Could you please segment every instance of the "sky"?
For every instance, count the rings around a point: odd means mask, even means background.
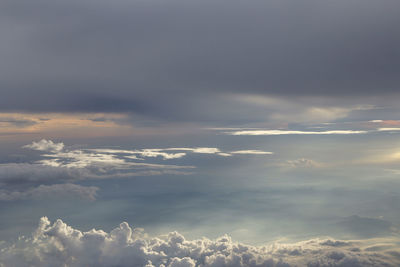
[[[0,266],[144,266],[148,267],[297,266],[400,266],[400,1],[344,0],[328,1],[306,0],[249,0],[114,0],[2,0],[0,4],[0,254]]]

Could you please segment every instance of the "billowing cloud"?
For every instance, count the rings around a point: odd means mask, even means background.
[[[41,151],[48,151],[55,152],[63,150],[64,146],[64,144],[62,143],[55,143],[51,140],[47,140],[43,139],[41,140],[35,143],[35,141],[30,144],[24,146],[24,148],[28,148]]]
[[[2,267],[9,266],[30,266],[34,267],[59,266],[121,266],[131,266],[190,267],[203,267],[254,266],[289,267],[293,266],[344,267],[365,267],[396,266],[400,265],[398,239],[394,238],[346,241],[330,239],[314,239],[290,244],[276,243],[264,246],[254,246],[235,242],[228,236],[223,236],[214,240],[205,238],[194,240],[188,240],[176,231],[163,236],[150,238],[140,229],[133,229],[125,222],[121,223],[118,227],[108,233],[102,230],[93,229],[87,232],[83,232],[66,224],[62,220],[58,220],[52,224],[47,218],[43,217],[31,238],[21,238],[14,244],[3,243],[3,247],[0,251],[0,263]]]

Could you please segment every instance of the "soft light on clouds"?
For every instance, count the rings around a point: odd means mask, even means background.
[[[362,134],[367,133],[367,131],[359,130],[340,130],[318,131],[307,131],[287,130],[248,130],[244,131],[241,131],[225,132],[226,134],[231,135],[246,135],[255,136],[260,135],[260,136],[264,135],[268,136],[269,135],[341,135],[358,134]]]
[[[398,128],[378,128],[378,131],[385,132],[386,131],[390,131],[388,132],[393,131],[400,131],[400,127]]]
[[[54,141],[42,139],[41,141],[33,142],[23,147],[41,151],[49,153],[41,155],[46,159],[39,160],[37,163],[54,167],[79,168],[84,168],[94,166],[105,168],[120,169],[125,169],[141,167],[145,166],[162,169],[163,168],[168,169],[191,168],[193,166],[183,166],[136,162],[138,160],[142,161],[148,158],[155,158],[159,157],[165,160],[172,160],[181,158],[187,155],[188,152],[195,154],[202,154],[222,156],[230,156],[234,154],[261,155],[269,155],[274,153],[260,150],[243,150],[228,152],[221,151],[219,148],[206,147],[184,148],[159,148],[135,150],[109,149],[69,149],[65,148],[63,143],[54,143]],[[174,153],[168,152],[173,150]]]
[[[107,230],[119,220],[127,220],[158,233],[179,229],[190,237],[203,232],[214,237],[237,229],[248,242],[271,240],[268,236],[306,239],[327,234],[339,238],[352,238],[349,231],[333,227],[338,220],[356,214],[344,224],[352,229],[362,229],[360,238],[383,236],[377,229],[400,225],[400,182],[397,171],[400,161],[400,91],[400,56],[399,49],[400,1],[370,1],[360,0],[310,1],[270,0],[266,1],[192,0],[113,1],[73,0],[1,0],[0,5],[0,89],[0,237],[28,232],[30,222],[45,214],[86,228],[92,223]],[[280,267],[297,266],[318,267],[399,266],[400,255],[398,238],[379,240],[345,241],[333,239],[313,239],[297,243],[257,247],[235,242],[225,236],[215,240],[205,238],[189,241],[176,232],[152,238],[145,237],[125,223],[110,232],[95,230],[85,232],[67,225],[60,220],[53,225],[44,217],[34,236],[0,248],[0,266],[55,266],[226,267]],[[96,200],[92,202],[75,203],[75,199]],[[385,216],[385,222],[371,219]]]
[[[269,155],[273,153],[257,150],[241,150],[229,152],[224,152],[217,148],[208,147],[182,148],[166,148],[144,149],[139,150],[98,148],[90,149],[77,149],[66,146],[61,142],[54,142],[50,140],[43,139],[24,146],[24,148],[40,151],[40,158],[32,163],[8,163],[0,164],[0,183],[3,187],[0,191],[0,200],[11,201],[25,199],[36,199],[40,196],[48,196],[57,197],[74,196],[94,200],[98,187],[85,187],[71,183],[83,180],[98,179],[110,179],[168,174],[179,175],[190,175],[196,167],[191,165],[163,164],[151,162],[151,160],[158,157],[164,160],[177,160],[185,156],[189,153],[211,156],[229,157],[236,154],[247,155]]]
[[[33,266],[37,267],[64,266],[127,266],[198,267],[250,266],[259,267],[266,266],[287,267],[302,266],[337,267],[341,266],[362,267],[392,267],[400,265],[398,238],[377,239],[345,241],[330,239],[313,239],[295,243],[275,243],[263,246],[253,246],[236,242],[226,235],[214,240],[205,238],[194,240],[188,240],[182,235],[176,232],[171,232],[166,235],[150,238],[140,229],[133,229],[125,222],[121,223],[118,227],[109,232],[94,229],[84,232],[69,226],[60,219],[51,224],[47,217],[42,217],[36,230],[30,238],[22,237],[13,244],[3,243],[3,247],[0,251],[0,265],[5,266]]]
[[[63,150],[64,146],[65,145],[61,142],[62,143],[55,143],[51,140],[47,140],[43,139],[41,140],[35,143],[35,141],[30,144],[24,146],[24,148],[29,148],[34,150],[45,151],[57,152]]]
[[[257,150],[239,150],[237,151],[232,151],[229,153],[234,154],[251,155],[270,155],[274,153],[272,152]]]
[[[42,154],[43,159],[38,161],[36,163],[53,167],[70,168],[76,168],[80,169],[85,168],[96,168],[103,171],[108,170],[132,170],[145,168],[152,169],[189,169],[194,167],[192,166],[187,166],[169,165],[152,163],[134,162],[139,159],[136,155],[141,156],[141,161],[145,158],[163,157],[165,159],[176,159],[185,155],[185,153],[164,153],[157,149],[129,150],[97,149],[71,149],[65,148],[63,143],[54,143],[53,141],[44,139],[25,146],[23,147],[46,152],[48,154]],[[130,156],[122,155],[122,154],[134,154]]]
[[[7,137],[18,134],[19,136],[24,135],[26,139],[39,135],[44,137],[51,136],[57,136],[61,138],[69,136],[78,137],[76,136],[85,137],[118,136],[124,136],[138,132],[146,131],[143,129],[138,129],[134,131],[131,125],[123,122],[127,116],[126,114],[108,113],[76,113],[72,114],[64,113],[0,113],[0,136]]]
[[[216,154],[222,151],[219,150],[221,149],[210,147],[197,147],[193,148],[167,148],[163,150],[169,151],[167,150],[174,151],[191,151],[192,153],[207,154]]]

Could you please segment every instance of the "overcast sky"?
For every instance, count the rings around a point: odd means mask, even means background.
[[[0,247],[0,266],[171,266],[391,266],[399,266],[400,192],[400,30],[400,2],[363,0],[312,1],[144,0],[2,0],[0,6]]]

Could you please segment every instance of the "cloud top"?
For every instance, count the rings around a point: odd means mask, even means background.
[[[47,151],[56,152],[61,151],[64,149],[64,145],[62,142],[58,143],[56,143],[51,140],[41,139],[43,140],[41,140],[37,142],[33,141],[32,143],[24,146],[24,148],[27,148],[40,151]]]
[[[43,217],[31,238],[21,238],[14,244],[5,244],[0,251],[0,266],[68,266],[72,267],[79,266],[126,266],[194,267],[263,266],[289,267],[294,266],[307,266],[332,267],[337,266],[360,267],[398,266],[400,263],[398,246],[395,239],[385,239],[350,241],[345,241],[329,239],[315,239],[289,244],[276,243],[266,246],[253,246],[235,242],[228,236],[223,236],[214,240],[205,238],[194,240],[188,240],[178,232],[172,232],[166,235],[150,238],[140,229],[133,229],[125,221],[108,233],[102,230],[93,229],[87,232],[83,232],[68,225],[59,219],[52,224],[47,217]]]

